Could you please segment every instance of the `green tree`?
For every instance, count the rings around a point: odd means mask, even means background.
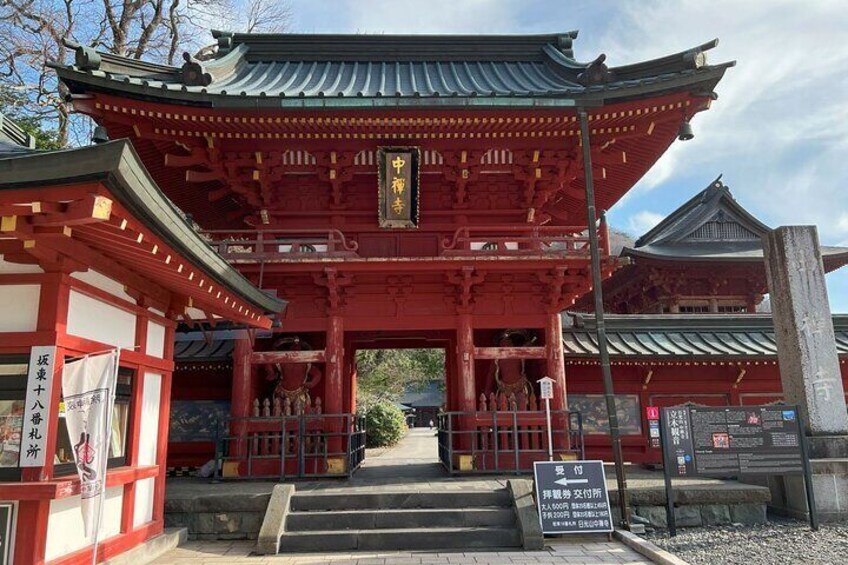
[[[435,380],[443,383],[445,364],[445,352],[441,349],[407,349],[405,350],[359,350],[356,355],[357,369],[357,403],[365,409],[378,402],[383,401],[396,402],[406,390],[422,390]]]

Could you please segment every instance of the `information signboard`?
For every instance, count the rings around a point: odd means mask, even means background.
[[[712,477],[734,477],[750,475],[777,475],[800,474],[804,476],[812,529],[818,529],[814,494],[811,487],[811,471],[797,406],[767,406],[743,406],[723,407],[683,406],[663,408],[660,430],[667,501],[667,517],[671,535],[675,535],[672,478],[697,476]]]
[[[803,472],[803,463],[800,428],[797,411],[794,407],[772,406],[728,407],[693,407],[664,408],[664,430],[667,441],[665,460],[673,476],[730,476],[768,474],[799,474]]]
[[[534,462],[534,471],[539,517],[543,533],[550,534],[612,532],[613,525],[604,470],[602,461]]]

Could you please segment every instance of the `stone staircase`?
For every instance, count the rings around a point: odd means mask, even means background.
[[[506,489],[476,490],[431,490],[411,492],[389,492],[352,489],[342,492],[293,492],[288,500],[288,511],[283,513],[278,552],[428,550],[453,549],[505,549],[522,547],[522,537],[511,492]]]

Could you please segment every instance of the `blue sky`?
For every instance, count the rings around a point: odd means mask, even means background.
[[[771,227],[789,224],[817,224],[822,245],[848,245],[848,75],[848,11],[844,1],[736,0],[683,1],[639,0],[291,0],[293,32],[384,33],[544,33],[580,30],[574,49],[579,60],[592,60],[601,52],[608,54],[607,64],[615,66],[684,50],[718,36],[720,47],[707,53],[710,62],[738,61],[718,87],[719,98],[710,111],[698,115],[693,121],[695,140],[676,144],[609,214],[613,225],[638,236],[720,174],[739,202]],[[848,312],[848,266],[827,277],[833,312]]]

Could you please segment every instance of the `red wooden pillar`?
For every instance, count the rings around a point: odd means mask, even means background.
[[[244,336],[235,340],[233,355],[233,370],[231,404],[231,418],[245,418],[251,416],[251,406],[252,402],[251,393],[252,388],[251,381],[252,373],[251,358],[253,347],[248,337]],[[247,455],[246,434],[246,420],[234,420],[230,426],[230,434],[238,438],[233,444],[235,450],[233,455]]]
[[[551,405],[552,410],[567,410],[566,389],[566,382],[564,362],[564,353],[562,339],[562,327],[560,313],[553,313],[548,315],[545,328],[545,343],[547,367],[547,374],[554,382],[554,397]]]
[[[462,412],[476,412],[476,401],[474,343],[473,337],[472,314],[460,313],[457,320],[456,357],[456,366],[454,394],[455,410]],[[473,434],[471,432],[474,426],[473,418],[468,416],[461,416],[450,423],[452,430],[460,432],[454,446],[467,454],[472,447]]]
[[[457,368],[455,393],[454,397],[456,404],[455,409],[464,412],[476,411],[474,363],[474,346],[472,320],[471,314],[459,314],[457,328],[457,357],[456,364]]]
[[[343,420],[339,415],[344,413],[344,329],[343,318],[337,313],[331,313],[328,319],[325,350],[326,358],[326,370],[323,405],[325,414],[331,415],[327,428],[331,433],[336,434],[343,430],[341,424]],[[339,454],[342,450],[342,437],[333,434],[328,441],[328,451],[332,454]]]
[[[551,404],[551,410],[567,410],[566,382],[564,360],[564,353],[562,341],[562,331],[561,318],[559,312],[548,314],[545,327],[545,343],[547,370],[548,376],[554,381],[553,386],[554,395]],[[554,432],[552,440],[554,450],[568,448],[569,440],[567,434]],[[568,423],[568,419],[561,415],[553,416],[551,423],[553,430],[565,430]]]

